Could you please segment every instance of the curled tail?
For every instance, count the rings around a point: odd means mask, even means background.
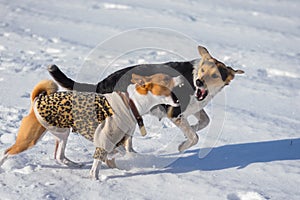
[[[35,98],[39,96],[39,94],[44,93],[48,94],[47,95],[57,92],[58,88],[58,86],[54,81],[50,80],[44,80],[40,82],[34,87],[34,88],[31,94],[31,102],[33,102]]]
[[[79,83],[69,78],[55,65],[52,65],[48,66],[48,71],[52,77],[56,80],[59,85],[69,90],[73,90],[85,92],[96,92],[97,90],[97,85],[84,83]]]

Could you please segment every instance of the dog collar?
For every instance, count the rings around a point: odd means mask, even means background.
[[[134,102],[133,101],[129,96],[128,92],[125,92],[125,95],[122,93],[118,91],[117,93],[118,93],[123,100],[127,107],[128,106],[130,108],[136,120],[140,130],[142,136],[145,136],[147,134],[144,124],[143,119],[139,113]]]

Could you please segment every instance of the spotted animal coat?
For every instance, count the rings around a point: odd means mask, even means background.
[[[48,95],[42,94],[36,99],[35,104],[35,109],[39,114],[42,119],[50,126],[61,128],[71,128],[73,132],[79,133],[87,139],[93,142],[94,140],[94,134],[98,126],[106,119],[114,114],[113,110],[106,98],[106,97],[100,94],[93,93],[79,92],[58,92]],[[102,160],[105,158],[107,153],[105,149],[97,147],[94,156],[94,158]]]
[[[39,114],[50,126],[54,126],[60,128],[72,128],[72,132],[77,132],[84,136],[87,140],[93,141],[96,128],[109,116],[113,115],[113,111],[109,103],[103,95],[93,93],[77,92],[59,92],[48,95],[40,95],[36,101],[36,108]]]

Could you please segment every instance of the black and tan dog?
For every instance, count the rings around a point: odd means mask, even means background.
[[[15,144],[6,150],[4,156],[0,161],[0,165],[10,156],[20,153],[36,144],[38,140],[42,137],[46,130],[50,131],[58,139],[59,143],[55,157],[60,162],[69,166],[78,166],[78,164],[71,161],[65,157],[65,149],[70,130],[79,133],[89,140],[93,142],[96,148],[94,156],[94,162],[91,171],[92,178],[97,178],[99,165],[103,161],[107,162],[111,168],[115,166],[114,160],[107,161],[107,154],[115,151],[119,143],[133,135],[137,122],[139,125],[144,136],[145,132],[141,116],[146,113],[155,105],[164,104],[175,106],[179,105],[171,96],[171,90],[175,87],[183,83],[183,79],[179,76],[174,78],[164,74],[155,74],[151,76],[143,76],[132,74],[131,84],[127,86],[127,92],[116,92],[104,94],[85,92],[72,92],[68,91],[62,92],[57,92],[58,88],[57,84],[49,80],[43,81],[37,84],[32,93],[31,98],[32,104],[29,115],[23,118]]]
[[[49,72],[53,77],[61,86],[70,90],[85,91],[95,91],[98,93],[108,93],[116,90],[125,91],[127,86],[130,82],[131,74],[135,73],[143,75],[147,75],[155,73],[164,73],[173,76],[183,75],[184,79],[184,86],[180,88],[178,87],[174,88],[172,92],[179,100],[180,104],[180,107],[172,107],[168,105],[161,105],[155,109],[152,109],[152,114],[160,118],[164,116],[168,113],[170,118],[183,132],[187,139],[178,147],[179,151],[183,151],[194,145],[198,142],[198,135],[195,133],[205,127],[209,124],[209,118],[204,109],[207,104],[224,86],[228,85],[235,75],[245,73],[241,70],[235,70],[214,58],[209,53],[206,48],[198,45],[198,51],[201,57],[202,58],[186,62],[171,62],[160,64],[145,64],[132,66],[116,71],[95,85],[92,84],[80,83],[74,81],[61,72],[57,66],[52,65],[48,68]],[[195,125],[190,126],[186,118],[191,115],[194,115],[198,121]],[[126,149],[132,149],[130,146]]]

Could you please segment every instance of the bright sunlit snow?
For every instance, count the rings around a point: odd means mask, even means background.
[[[77,162],[83,162],[85,167],[78,169],[59,165],[53,158],[54,146],[53,136],[48,134],[33,148],[6,161],[0,169],[0,199],[114,199],[211,199],[246,200],[287,199],[296,200],[300,198],[300,103],[300,0],[228,1],[217,0],[205,1],[188,0],[144,1],[133,0],[123,1],[87,1],[83,0],[63,1],[40,1],[36,0],[20,1],[0,0],[0,87],[1,91],[0,112],[0,154],[14,142],[22,117],[27,115],[30,104],[30,93],[36,83],[43,79],[50,79],[46,68],[50,64],[56,64],[69,76],[77,80],[94,83],[102,79],[117,69],[139,63],[155,63],[180,60],[182,54],[186,60],[198,58],[197,44],[205,46],[213,56],[236,69],[245,70],[245,75],[237,76],[225,90],[226,103],[224,109],[225,115],[222,131],[211,147],[207,144],[209,127],[199,132],[200,140],[198,144],[182,154],[177,153],[177,147],[184,139],[183,133],[167,119],[160,120],[148,114],[144,119],[148,133],[147,137],[141,137],[137,128],[134,139],[134,147],[138,154],[129,154],[124,157],[118,156],[116,161],[120,169],[110,169],[103,165],[100,171],[100,181],[94,181],[89,178],[89,170],[92,163],[93,145],[78,134],[70,134],[66,152],[69,158]],[[132,35],[128,35],[123,39],[108,44],[123,50],[129,45],[155,42],[168,49],[172,44],[181,55],[159,49],[136,50],[116,58],[117,53],[106,47],[104,41],[125,31],[145,27],[162,28],[166,31]],[[166,34],[168,30],[185,35],[195,42],[176,43],[176,35]],[[208,105],[207,110],[212,120],[218,120],[211,110],[214,105]],[[112,67],[105,68],[90,55],[96,55],[98,60]],[[202,160],[198,155],[212,149]],[[93,50],[97,46],[104,54],[97,54]],[[92,68],[85,67],[84,62],[91,62]]]

